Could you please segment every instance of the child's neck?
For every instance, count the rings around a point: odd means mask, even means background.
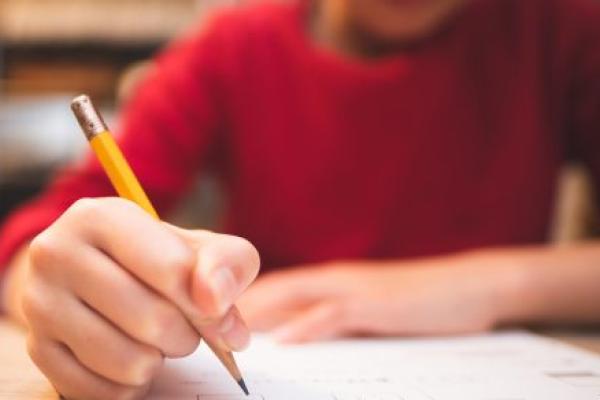
[[[399,51],[404,47],[398,44],[392,44],[379,40],[358,27],[353,22],[341,3],[336,1],[314,1],[308,21],[308,32],[313,40],[319,45],[336,53],[355,58],[368,59],[374,59],[384,57]]]

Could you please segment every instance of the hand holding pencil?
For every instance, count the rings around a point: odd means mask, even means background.
[[[132,182],[133,172],[123,170],[125,161],[119,153],[113,161],[116,170],[106,170],[113,181],[121,179],[122,187],[115,185],[122,196],[129,189],[130,200],[116,198],[86,199],[77,202],[31,244],[27,291],[23,296],[23,308],[30,331],[28,344],[31,357],[62,395],[68,399],[126,399],[142,397],[150,387],[152,379],[165,357],[181,357],[193,352],[203,338],[239,383],[244,384],[230,352],[243,349],[248,343],[249,333],[233,303],[255,277],[259,267],[258,253],[250,243],[241,238],[204,231],[191,231],[180,229],[159,221],[140,197],[144,192]],[[103,142],[91,143],[103,163],[118,149],[109,136],[104,136]]]

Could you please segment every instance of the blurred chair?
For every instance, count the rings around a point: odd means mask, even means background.
[[[561,244],[583,239],[593,236],[595,237],[600,235],[600,214],[598,211],[599,197],[600,193],[594,192],[589,175],[585,169],[581,165],[575,164],[566,166],[559,178],[558,183],[558,189],[555,212],[551,234],[551,238],[553,242]]]

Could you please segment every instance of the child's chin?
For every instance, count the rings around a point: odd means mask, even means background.
[[[370,27],[364,27],[370,31],[371,35],[387,42],[394,42],[405,43],[418,42],[426,39],[440,30],[444,26],[454,17],[459,5],[463,3],[461,0],[445,1],[425,1],[426,5],[413,5],[413,2],[408,0],[378,0],[399,5],[390,6],[387,15],[377,19]],[[404,5],[404,1],[408,2]]]
[[[380,40],[382,43],[404,45],[410,46],[412,44],[416,44],[421,42],[432,36],[436,32],[439,25],[435,25],[407,26],[406,25],[401,28],[395,27],[388,29],[383,29],[371,30],[371,36],[376,39]]]

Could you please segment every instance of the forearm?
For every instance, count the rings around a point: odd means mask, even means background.
[[[2,288],[0,292],[1,298],[0,309],[2,313],[10,317],[19,323],[24,324],[24,319],[20,304],[21,293],[23,288],[28,265],[28,259],[26,250],[28,246],[24,246],[13,258],[1,282]]]
[[[592,241],[564,246],[544,246],[515,249],[504,249],[486,250],[473,255],[474,259],[481,257],[491,263],[499,278],[505,271],[507,276],[497,280],[498,284],[491,282],[496,294],[497,314],[495,318],[497,324],[525,323],[540,324],[600,324],[600,241]]]

